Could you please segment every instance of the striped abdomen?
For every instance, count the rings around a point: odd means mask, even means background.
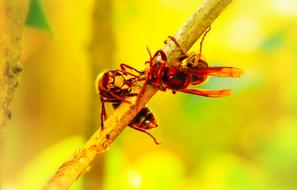
[[[131,122],[129,125],[130,127],[143,131],[148,130],[154,128],[156,128],[158,125],[157,121],[151,110],[147,107],[144,107],[135,117]],[[116,108],[120,105],[118,104],[113,104],[113,107]]]
[[[157,121],[150,109],[148,107],[144,107],[136,116],[129,125],[130,127],[142,130],[148,130],[157,127],[158,125]]]

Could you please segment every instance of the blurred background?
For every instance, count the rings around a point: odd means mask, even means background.
[[[241,68],[246,73],[240,78],[211,78],[200,87],[206,89],[232,88],[234,94],[229,97],[213,99],[180,93],[174,95],[170,92],[158,92],[151,100],[149,104],[159,122],[159,127],[151,132],[162,144],[157,147],[148,136],[130,128],[126,128],[105,154],[99,155],[91,170],[72,186],[72,190],[90,189],[119,190],[123,189],[190,190],[291,190],[297,189],[297,74],[297,0],[234,0],[214,23],[204,42],[203,55],[210,65],[221,65]],[[153,52],[164,47],[163,41],[169,36],[174,34],[201,3],[196,0],[153,0],[149,1],[127,0],[88,0],[82,1],[60,0],[40,0],[50,26],[50,30],[43,30],[30,27],[25,28],[23,51],[24,72],[13,103],[13,117],[6,129],[5,146],[5,164],[3,190],[24,190],[40,189],[61,164],[78,150],[99,125],[100,102],[94,86],[96,75],[104,70],[118,68],[120,63],[125,63],[140,69],[144,69],[144,62],[149,58],[146,49],[148,45]],[[191,51],[198,51],[199,47],[197,43]]]

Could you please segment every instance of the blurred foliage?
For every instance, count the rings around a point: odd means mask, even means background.
[[[232,88],[233,96],[217,99],[212,99],[179,93],[173,96],[171,92],[157,93],[149,103],[159,122],[159,127],[151,133],[163,144],[156,146],[149,137],[128,127],[105,154],[103,182],[104,189],[148,189],[177,190],[181,189],[194,190],[292,190],[297,189],[297,119],[297,76],[295,72],[297,68],[297,2],[293,0],[271,0],[253,1],[236,0],[215,21],[203,44],[203,56],[210,65],[220,65],[233,66],[244,69],[245,73],[240,79],[218,78],[213,77],[198,88],[211,89]],[[43,0],[42,4],[55,33],[54,37],[44,31],[31,28],[25,29],[23,58],[25,70],[14,103],[13,119],[7,129],[6,142],[4,189],[38,189],[51,175],[62,161],[71,155],[82,143],[82,137],[90,122],[90,105],[94,104],[100,109],[99,99],[93,103],[94,81],[92,74],[90,44],[92,44],[93,13],[95,1]],[[120,63],[126,63],[136,68],[145,68],[144,63],[148,58],[146,45],[154,52],[164,46],[163,42],[168,35],[173,35],[198,6],[200,1],[164,0],[141,1],[133,0],[113,0],[111,9],[112,13],[113,38],[114,44],[107,47],[116,65],[104,62],[98,64],[106,69],[117,68]],[[73,189],[81,189],[82,182],[81,178]],[[190,51],[197,51],[199,47],[198,42]]]
[[[77,150],[77,147],[81,147],[83,144],[83,138],[80,136],[72,136],[74,137],[69,137],[62,140],[62,141],[48,147],[44,151],[40,152],[38,156],[36,157],[26,165],[22,174],[19,178],[18,182],[17,182],[22,189],[41,189],[48,180],[48,176],[49,176],[56,172],[56,168],[58,168],[65,160],[69,159],[72,154]],[[72,189],[80,189],[80,184],[76,184]]]
[[[31,1],[30,5],[27,19],[26,23],[29,27],[30,26],[51,31],[51,29],[46,17],[44,11],[40,2],[40,0],[31,0]]]

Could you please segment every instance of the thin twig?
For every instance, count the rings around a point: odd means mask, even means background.
[[[140,101],[140,105],[136,110],[134,98],[128,100],[133,103],[130,105],[126,103],[121,104],[108,118],[105,123],[105,130],[103,131],[97,130],[92,137],[88,140],[83,148],[71,160],[66,162],[61,166],[53,177],[49,181],[43,189],[52,190],[56,189],[63,190],[68,189],[90,166],[96,155],[101,152],[104,152],[108,146],[112,143],[125,127],[129,124],[139,111],[157,91],[148,85],[143,96]],[[174,36],[183,48],[188,51],[193,44],[198,40],[200,36],[211,24],[215,19],[232,0],[205,0],[194,13]],[[174,63],[173,60],[180,56],[180,51],[177,50],[173,43],[169,41],[164,49],[170,62]]]

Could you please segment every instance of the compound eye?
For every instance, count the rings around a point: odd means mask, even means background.
[[[192,62],[188,62],[187,65],[187,67],[193,69],[194,67],[193,63]]]
[[[172,89],[181,89],[185,87],[186,75],[183,73],[178,73],[174,75],[171,75],[168,79],[167,83],[170,87],[171,86]]]
[[[199,68],[207,68],[208,66],[207,62],[201,59],[200,58],[196,67]]]

